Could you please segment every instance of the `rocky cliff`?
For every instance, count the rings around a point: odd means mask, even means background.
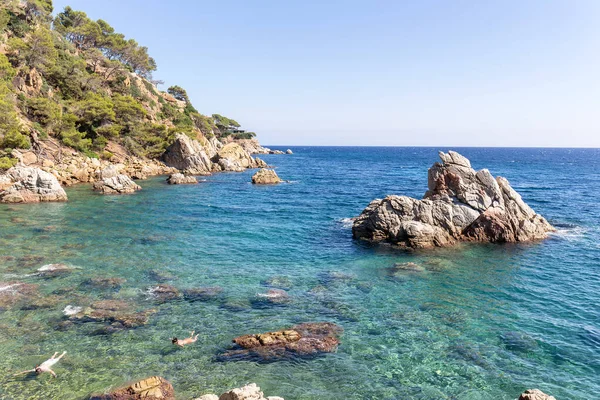
[[[543,239],[554,229],[543,217],[535,213],[522,199],[505,178],[500,177],[494,178],[486,168],[476,172],[471,166],[470,161],[458,153],[451,151],[447,154],[439,152],[441,162],[436,162],[428,171],[428,190],[422,200],[393,195],[385,198],[373,200],[369,205],[353,223],[353,237],[377,242],[384,241],[406,247],[423,248],[452,245],[458,241],[474,241],[499,243],[508,242],[521,242]]]

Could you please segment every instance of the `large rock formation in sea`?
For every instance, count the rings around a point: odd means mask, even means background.
[[[274,361],[291,357],[301,357],[312,356],[322,353],[334,352],[340,343],[339,337],[343,329],[335,324],[326,322],[318,323],[305,323],[297,325],[289,329],[266,333],[245,335],[238,337],[233,340],[237,347],[222,354],[220,358],[224,360],[235,360],[249,358],[264,361]]]
[[[262,168],[253,175],[251,179],[253,184],[277,184],[282,182],[282,181],[274,170],[270,169]]]
[[[93,190],[97,191],[103,194],[128,194],[143,189],[131,180],[131,178],[123,174],[119,174],[114,176],[102,179],[103,180],[98,181],[93,184]]]
[[[64,190],[59,183],[55,176],[38,168],[32,167],[17,166],[11,168],[0,176],[0,202],[7,203],[30,203],[54,201],[67,201],[67,196]]]
[[[185,175],[181,173],[175,173],[177,174],[172,174],[166,179],[167,183],[172,185],[185,184],[197,184],[198,180],[193,176],[187,175]]]
[[[448,154],[439,152],[441,163],[437,162],[428,170],[428,190],[422,200],[401,196],[392,195],[385,198],[373,200],[353,223],[353,237],[377,242],[385,241],[402,246],[414,248],[426,248],[451,245],[459,241],[472,241],[502,243],[507,242],[522,242],[543,239],[554,229],[544,218],[533,211],[503,177],[494,178],[487,169],[476,171],[472,168],[469,159],[451,150]]]
[[[242,146],[232,141],[221,148],[213,159],[214,162],[219,165],[220,169],[224,171],[229,171],[240,172],[245,170],[245,169],[258,167],[256,160],[250,156],[250,155]]]

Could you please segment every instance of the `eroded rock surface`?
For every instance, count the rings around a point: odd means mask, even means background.
[[[133,181],[128,175],[119,174],[109,178],[105,178],[93,184],[93,190],[97,191],[103,194],[128,194],[143,189]]]
[[[251,179],[253,184],[277,184],[283,181],[279,177],[274,170],[262,168],[253,175]]]
[[[244,148],[235,142],[231,142],[222,147],[213,159],[213,160],[219,167],[222,171],[229,171],[240,172],[250,168],[257,168],[257,163]]]
[[[239,347],[226,352],[221,357],[226,360],[250,358],[266,361],[274,361],[287,358],[313,356],[322,353],[335,352],[340,342],[339,337],[342,332],[342,328],[332,323],[321,322],[319,323],[305,323],[295,326],[290,329],[264,333],[239,336],[232,341]]]
[[[270,396],[265,398],[263,393],[260,388],[254,383],[246,385],[240,388],[233,389],[219,396],[212,394],[207,394],[193,400],[284,400],[283,398],[274,396]]]
[[[0,175],[0,202],[7,203],[31,203],[57,201],[67,201],[67,196],[64,190],[59,183],[55,176],[38,168],[18,166],[11,168],[4,173]]]
[[[210,173],[212,169],[211,155],[208,154],[206,149],[198,140],[194,140],[184,134],[177,134],[174,143],[168,147],[161,157],[161,160],[168,166],[173,167],[188,174],[201,175],[206,175]]]
[[[521,198],[505,178],[500,177],[494,178],[487,169],[476,171],[472,169],[469,160],[452,150],[447,154],[440,152],[441,163],[437,162],[428,171],[428,190],[422,200],[393,195],[385,198],[373,200],[369,205],[353,223],[353,237],[377,242],[384,241],[412,248],[425,248],[451,245],[459,241],[474,241],[499,243],[508,242],[522,242],[544,239],[554,228],[541,216],[535,213]]]

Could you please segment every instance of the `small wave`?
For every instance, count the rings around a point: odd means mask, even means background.
[[[339,220],[339,221],[344,228],[351,228],[353,225],[355,218],[343,218]]]
[[[550,235],[568,240],[577,240],[585,237],[590,229],[583,227],[571,224],[553,224],[558,229],[554,232],[551,232]]]

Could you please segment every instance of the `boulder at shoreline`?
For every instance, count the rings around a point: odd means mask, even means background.
[[[554,229],[543,217],[533,211],[522,199],[505,178],[500,177],[494,178],[486,168],[476,172],[471,166],[470,161],[458,153],[451,151],[447,154],[440,151],[441,163],[437,162],[428,170],[428,190],[422,200],[401,196],[392,195],[385,198],[373,200],[353,223],[353,238],[377,242],[386,241],[400,246],[414,248],[426,248],[448,246],[460,241],[491,242],[495,243],[514,242],[524,242],[543,239]]]
[[[36,167],[29,167],[17,166],[11,168],[4,173],[0,175],[0,202],[5,203],[29,203],[46,202],[67,201],[67,195],[55,176]]]

